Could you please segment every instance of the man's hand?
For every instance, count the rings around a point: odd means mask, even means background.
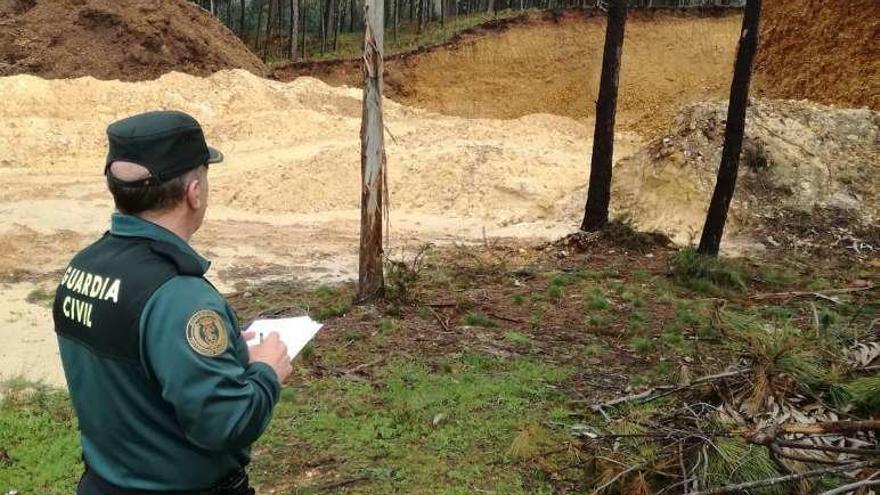
[[[293,370],[288,357],[286,345],[281,341],[277,332],[272,332],[265,337],[261,343],[248,348],[251,362],[261,362],[270,366],[275,372],[278,377],[279,383],[283,383]],[[246,341],[254,337],[253,332],[247,332],[243,335]]]

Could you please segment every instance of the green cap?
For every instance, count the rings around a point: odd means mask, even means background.
[[[108,172],[111,164],[117,161],[124,161],[141,165],[150,171],[151,177],[141,181],[127,182],[128,185],[139,184],[147,185],[170,180],[202,165],[222,162],[223,156],[220,151],[207,146],[202,128],[192,116],[178,111],[156,111],[136,115],[120,120],[110,125],[107,130],[109,149],[104,174],[112,179]]]

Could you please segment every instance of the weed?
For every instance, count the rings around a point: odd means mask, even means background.
[[[647,353],[654,349],[654,342],[649,338],[641,336],[636,336],[631,339],[630,343],[636,352],[643,354]]]
[[[392,319],[382,319],[379,323],[379,332],[383,335],[387,335],[395,332],[399,330],[400,324],[398,320]]]
[[[520,332],[511,331],[505,333],[504,336],[505,339],[513,343],[527,345],[531,345],[533,342],[532,338]]]
[[[679,282],[693,290],[713,294],[719,293],[719,288],[738,290],[745,290],[747,286],[744,275],[740,269],[734,266],[729,262],[719,258],[700,254],[694,248],[690,247],[680,250],[672,259],[672,271]]]
[[[679,328],[673,326],[668,329],[661,337],[661,339],[665,345],[676,349],[681,348],[684,343],[684,337]]]
[[[513,296],[513,304],[517,306],[521,306],[524,304],[525,300],[525,296],[521,294],[517,294]]]
[[[608,322],[607,318],[600,315],[589,315],[585,320],[585,324],[590,327],[597,328],[606,326]]]
[[[55,296],[54,292],[46,290],[40,287],[38,287],[31,291],[26,297],[26,302],[46,307],[51,307]]]
[[[401,308],[413,302],[415,298],[414,288],[425,265],[425,258],[430,249],[430,245],[425,245],[417,252],[410,261],[385,258],[385,289],[384,298],[389,304],[389,310],[395,314],[399,313]]]
[[[607,354],[609,350],[608,346],[606,344],[599,342],[587,345],[583,351],[585,355],[590,356],[601,356]]]
[[[549,285],[547,292],[548,298],[556,302],[560,302],[563,296],[563,291],[562,286],[556,285]]]
[[[333,318],[337,318],[343,316],[349,312],[351,308],[350,304],[346,302],[336,302],[326,305],[322,305],[312,311],[312,315],[317,321],[322,322]]]
[[[463,320],[465,325],[482,327],[489,328],[494,328],[498,326],[497,322],[486,316],[482,314],[478,313],[469,313],[464,316]]]
[[[610,302],[601,290],[597,287],[593,287],[586,296],[586,308],[592,310],[607,310],[610,306]]]

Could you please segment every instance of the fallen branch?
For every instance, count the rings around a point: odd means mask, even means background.
[[[869,486],[880,485],[880,480],[876,479],[868,479],[844,485],[821,493],[820,495],[836,495],[853,492],[857,489],[863,487]]]
[[[833,289],[818,291],[798,291],[774,293],[757,294],[750,297],[753,300],[780,299],[790,299],[798,297],[808,297],[810,296],[825,299],[839,304],[841,302],[829,297],[835,294],[842,294],[872,290],[879,287],[878,285],[871,285],[869,286],[856,287]]]
[[[721,494],[743,492],[750,489],[770,486],[828,474],[843,472],[862,468],[877,465],[878,461],[862,461],[843,465],[819,469],[768,479],[732,485],[696,492],[691,492],[686,495],[717,495]]]
[[[444,321],[433,307],[429,306],[427,306],[429,310],[445,332],[450,332],[449,326],[447,322]]]
[[[801,450],[811,450],[836,453],[841,453],[859,455],[880,456],[880,449],[867,449],[840,447],[828,445],[823,445],[805,444],[800,442],[778,441],[775,443],[781,447],[790,449]]]
[[[848,433],[868,431],[880,431],[880,420],[866,420],[862,421],[843,421],[808,423],[788,423],[784,424],[779,427],[779,432],[785,434],[813,434],[836,433]]]
[[[645,399],[644,402],[649,402],[668,395],[702,384],[716,380],[736,376],[748,372],[744,368],[738,370],[730,371],[702,377],[695,380],[690,383],[679,386],[657,386],[640,393],[615,399],[603,403],[591,405],[590,409],[597,412],[605,408],[616,406],[625,403]],[[657,391],[662,393],[654,395]]]

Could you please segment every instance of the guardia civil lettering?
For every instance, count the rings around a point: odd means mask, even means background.
[[[62,286],[72,292],[94,300],[118,302],[121,285],[120,279],[91,273],[69,266],[66,270],[61,282]],[[93,303],[68,295],[62,300],[62,311],[64,316],[87,327],[92,328],[92,321]]]

